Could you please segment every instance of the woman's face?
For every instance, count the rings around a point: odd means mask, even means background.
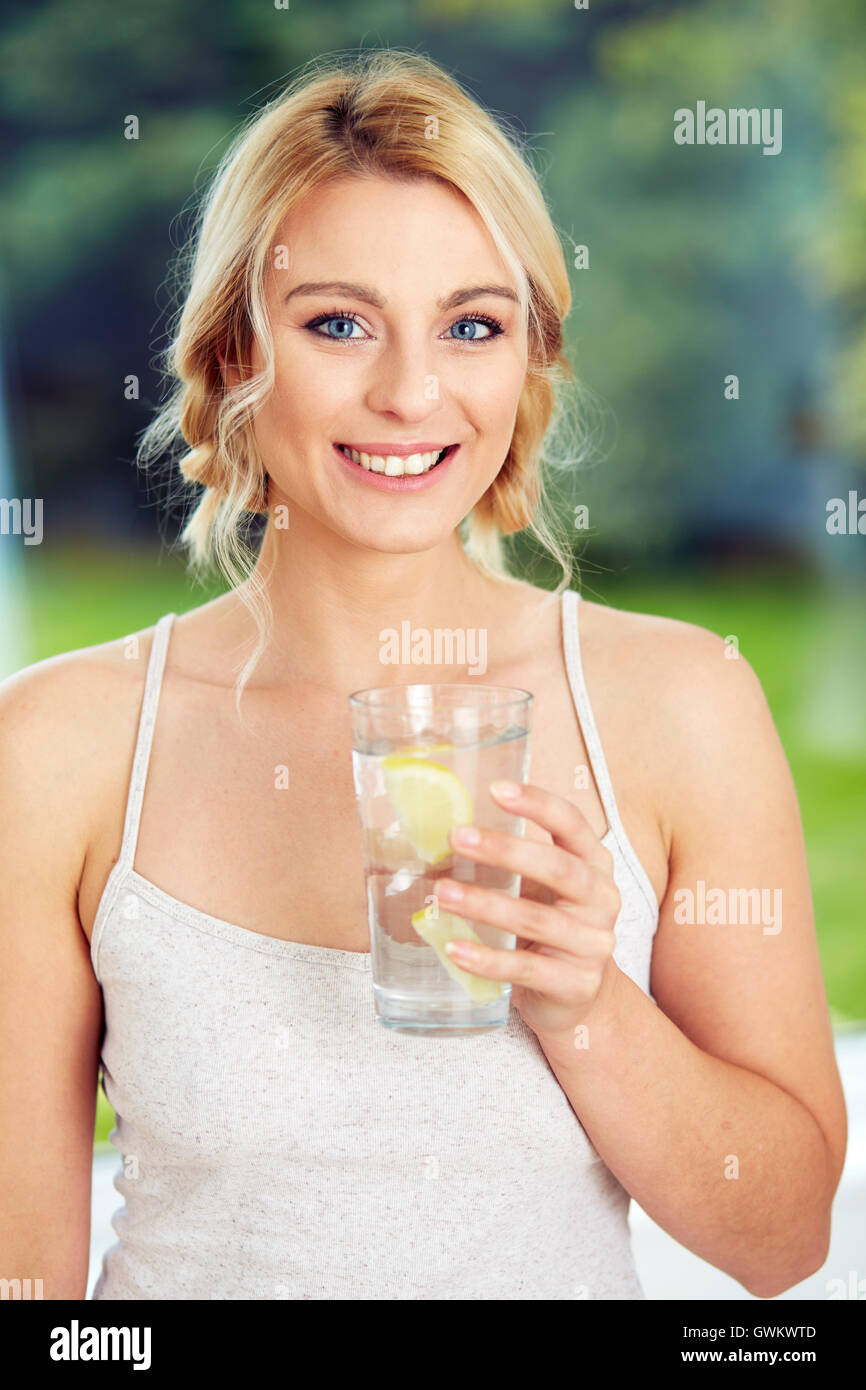
[[[521,333],[516,288],[479,216],[463,196],[432,180],[405,182],[360,175],[335,181],[312,194],[279,228],[267,288],[267,304],[275,350],[275,391],[255,418],[256,439],[271,480],[271,502],[287,501],[290,521],[296,507],[356,544],[395,554],[424,550],[447,537],[493,482],[508,452],[527,366],[525,334]],[[369,456],[359,462],[347,457],[339,446]],[[450,452],[428,472],[431,459],[447,447]],[[253,366],[263,361],[255,344]]]

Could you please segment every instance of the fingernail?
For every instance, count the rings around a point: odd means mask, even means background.
[[[438,884],[437,891],[439,898],[444,901],[453,903],[462,900],[464,895],[462,887],[456,883],[448,881],[443,881]]]
[[[510,781],[495,781],[490,784],[490,790],[494,796],[504,799],[514,799],[521,795],[522,788],[517,784]]]
[[[480,832],[474,827],[469,826],[456,829],[452,832],[452,839],[455,844],[467,846],[476,845],[480,843],[481,837]]]
[[[463,941],[452,941],[447,942],[444,949],[449,956],[454,956],[469,961],[476,957],[476,951],[471,945]]]

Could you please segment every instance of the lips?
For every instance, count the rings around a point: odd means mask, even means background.
[[[427,472],[441,462],[451,446],[426,448],[407,446],[380,446],[374,449],[372,445],[367,449],[356,448],[347,444],[338,444],[337,447],[343,455],[366,470],[394,477],[417,476]]]
[[[462,446],[458,443],[442,448],[435,444],[420,455],[421,472],[404,471],[404,465],[408,463],[414,468],[418,468],[418,458],[412,463],[413,455],[404,445],[404,454],[384,454],[373,455],[352,445],[332,443],[333,455],[341,470],[347,471],[355,485],[381,492],[396,493],[414,493],[436,487],[448,474],[461,452]],[[376,458],[386,465],[379,471],[371,465]],[[366,466],[362,458],[365,453],[371,466]]]

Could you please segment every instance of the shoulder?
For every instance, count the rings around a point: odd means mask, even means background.
[[[620,701],[624,720],[633,725],[636,751],[661,790],[659,809],[669,838],[693,816],[696,795],[711,796],[713,791],[746,794],[750,783],[773,784],[786,796],[791,786],[790,772],[761,683],[734,634],[720,635],[698,625],[668,617],[620,610],[584,600],[580,604],[581,642],[595,671],[602,671],[608,698]]]
[[[137,724],[154,626],[116,639],[43,659],[0,681],[0,793],[11,814],[53,826],[53,833],[66,833],[80,848],[85,846],[101,793],[121,765],[125,771]]]
[[[765,703],[757,675],[731,633],[723,636],[695,624],[666,616],[636,612],[581,598],[575,606],[582,663],[588,683],[606,695],[609,682],[617,693],[616,704],[650,702],[642,717],[656,712],[679,717],[706,709],[706,701],[728,701],[733,707],[752,700],[759,708]],[[514,610],[523,614],[528,632],[538,634],[538,616],[562,602],[560,595],[522,583],[513,590]],[[553,660],[559,661],[559,625],[555,626]]]
[[[640,691],[662,699],[665,706],[684,711],[695,698],[714,693],[721,699],[761,693],[760,682],[746,656],[740,651],[735,634],[720,635],[696,624],[664,616],[618,609],[584,599],[578,604],[582,646],[591,647],[596,656],[606,661]]]
[[[769,712],[761,683],[746,655],[739,650],[736,634],[720,635],[699,625],[666,616],[636,612],[581,598],[575,606],[582,666],[593,704],[623,716],[653,735],[670,728],[698,739],[711,734],[713,718],[742,723],[767,722]],[[515,592],[525,609],[530,631],[537,616],[559,598],[553,593],[523,584]],[[561,661],[558,628],[552,660]]]
[[[151,627],[104,643],[74,650],[46,658],[21,669],[0,682],[0,727],[4,743],[9,736],[26,739],[31,745],[41,739],[56,742],[73,731],[82,734],[90,724],[98,727],[101,719],[115,711],[125,691],[131,695],[143,682],[155,627]]]

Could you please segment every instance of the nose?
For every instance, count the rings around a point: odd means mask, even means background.
[[[433,369],[433,360],[428,345],[421,341],[395,337],[383,347],[371,369],[371,378],[367,393],[367,405],[377,413],[393,415],[410,422],[419,422],[430,416],[438,407],[440,396],[439,379]]]

